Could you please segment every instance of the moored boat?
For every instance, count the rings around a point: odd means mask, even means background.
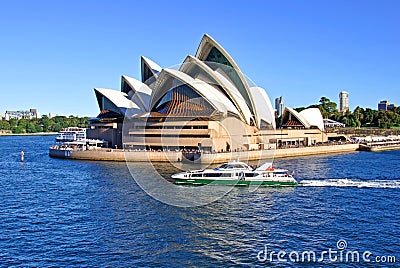
[[[93,148],[104,147],[107,141],[95,139],[88,139],[86,135],[86,129],[78,127],[69,127],[63,129],[59,131],[56,137],[56,141],[57,145],[51,147],[54,149],[55,148],[84,149],[85,151],[86,149]]]
[[[69,128],[65,128],[60,131],[57,136],[56,139],[57,142],[65,142],[82,141],[86,140],[86,130],[85,128],[75,127],[67,127]]]
[[[296,186],[297,182],[289,172],[285,169],[274,169],[271,164],[267,163],[255,169],[243,162],[228,162],[214,169],[210,169],[187,171],[172,175],[172,179],[174,179],[176,184],[191,185],[205,185],[209,184],[218,185],[249,186]]]

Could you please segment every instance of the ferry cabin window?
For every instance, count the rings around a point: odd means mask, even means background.
[[[231,177],[231,173],[204,173],[204,177]]]
[[[244,165],[237,165],[236,168],[245,168],[243,169],[248,168]]]
[[[202,177],[202,174],[200,173],[194,173],[196,174],[191,174],[192,179],[194,177]]]
[[[245,177],[255,177],[259,175],[258,173],[244,173]]]
[[[248,168],[244,165],[240,164],[224,164],[220,166],[219,165],[218,169],[241,169]]]

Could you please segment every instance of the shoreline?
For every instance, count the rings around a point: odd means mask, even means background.
[[[0,136],[49,136],[56,135],[59,133],[55,132],[38,132],[36,133],[0,133]]]
[[[359,144],[345,144],[341,145],[336,145],[309,147],[291,148],[272,150],[264,150],[236,152],[209,154],[202,154],[200,158],[194,161],[194,163],[208,164],[211,163],[223,163],[239,159],[242,161],[255,161],[263,159],[285,158],[328,154],[338,154],[342,153],[355,152],[359,150]],[[147,152],[143,151],[124,151],[120,149],[92,150],[81,151],[50,148],[49,153],[50,157],[78,160],[101,161],[107,161],[120,162],[124,161],[133,162],[180,162],[184,157],[182,152],[160,151],[151,151]]]

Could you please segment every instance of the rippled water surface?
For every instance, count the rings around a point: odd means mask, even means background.
[[[317,267],[324,263],[303,262],[299,263],[258,260],[257,255],[266,247],[271,251],[299,252],[310,250],[318,254],[329,249],[337,250],[337,242],[342,239],[348,244],[344,250],[370,251],[375,256],[397,256],[397,263],[384,265],[396,267],[400,262],[400,151],[373,153],[363,152],[334,155],[283,159],[275,161],[276,165],[294,171],[301,185],[295,188],[261,188],[253,192],[246,188],[236,188],[221,199],[209,205],[195,208],[180,208],[163,204],[146,195],[135,182],[124,163],[61,160],[48,157],[48,147],[54,142],[54,137],[0,137],[0,266],[97,266],[164,267],[219,267],[234,266]],[[360,263],[341,262],[329,265],[359,267]],[[25,164],[19,161],[20,150],[25,150]],[[362,266],[375,267],[380,264],[363,262]]]

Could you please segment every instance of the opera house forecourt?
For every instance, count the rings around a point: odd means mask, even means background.
[[[94,89],[100,111],[98,117],[90,119],[90,127],[87,131],[87,138],[106,140],[110,149],[74,152],[68,155],[72,158],[105,160],[156,161],[174,161],[189,160],[207,163],[240,159],[241,161],[274,158],[275,152],[279,156],[278,151],[296,147],[308,147],[328,141],[329,136],[324,129],[323,119],[318,108],[306,109],[299,113],[288,107],[283,111],[281,128],[276,129],[275,114],[268,96],[264,89],[255,85],[251,80],[244,75],[236,63],[223,47],[205,33],[194,56],[188,55],[182,64],[164,69],[148,58],[141,56],[141,81],[122,74],[120,91],[102,88]],[[306,154],[317,153],[315,149]]]

